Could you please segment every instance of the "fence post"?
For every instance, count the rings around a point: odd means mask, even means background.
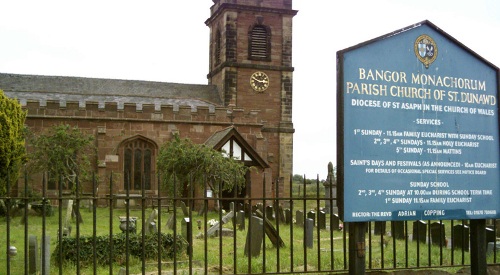
[[[470,234],[471,250],[470,254],[471,268],[471,274],[474,275],[487,274],[486,251],[486,219],[480,219],[478,220],[470,220]]]
[[[366,255],[365,251],[366,246],[365,241],[365,235],[367,226],[367,222],[354,222],[348,224],[349,236],[349,275],[360,275],[365,274],[365,261]]]

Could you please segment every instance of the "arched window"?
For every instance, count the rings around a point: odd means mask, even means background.
[[[271,42],[271,36],[269,28],[263,25],[256,25],[252,27],[249,33],[249,59],[254,60],[258,60],[269,61],[271,60],[270,56]]]
[[[141,138],[137,138],[125,143],[123,147],[123,155],[124,189],[135,190],[142,190],[143,185],[145,190],[151,190],[154,177],[153,165],[154,163],[155,146],[150,142]]]

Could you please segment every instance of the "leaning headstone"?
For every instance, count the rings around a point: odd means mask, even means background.
[[[413,222],[413,234],[412,239],[413,241],[417,241],[422,243],[426,243],[426,242],[427,236],[426,238],[427,232],[427,223],[421,220],[418,220]]]
[[[304,212],[301,210],[297,210],[296,213],[296,224],[299,226],[303,226],[304,224]]]
[[[291,210],[287,208],[287,209],[284,210],[285,220],[285,224],[290,224],[292,221],[292,215]]]
[[[319,229],[326,229],[326,213],[322,210],[318,212],[318,218],[317,225]]]
[[[464,249],[464,251],[469,251],[469,240],[470,230],[468,226],[466,225],[459,224],[454,226],[453,227],[453,236],[452,243],[453,249],[460,248]]]
[[[29,266],[29,273],[30,275],[34,274],[38,274],[38,263],[39,259],[38,250],[38,246],[37,237],[33,235],[29,235],[29,258],[28,262]]]
[[[214,236],[217,231],[221,226],[221,224],[217,221],[212,227],[207,230],[207,236]],[[234,214],[234,212],[230,211],[232,212],[230,212],[222,218],[222,224],[224,224],[226,223],[233,218]]]
[[[312,219],[313,221],[313,227],[316,223],[316,214],[314,210],[310,210],[307,214],[307,218]]]
[[[446,243],[445,232],[445,225],[441,223],[437,222],[435,222],[430,225],[431,243],[435,245],[443,245],[443,247]]]
[[[266,218],[270,220],[274,220],[275,219],[274,216],[274,211],[273,206],[269,206],[271,205],[265,207],[266,211],[265,214],[266,212]]]
[[[375,221],[374,230],[374,234],[377,235],[385,235],[386,233],[386,221]]]
[[[264,212],[264,208],[263,203],[257,203],[256,208],[262,212]],[[255,210],[254,211],[255,213]]]
[[[259,256],[263,241],[263,221],[261,218],[254,216],[251,217],[250,227],[247,233],[246,242],[245,244],[244,255],[247,256],[251,255],[253,258]]]
[[[169,217],[167,221],[166,226],[167,228],[173,230],[175,222],[174,216],[173,212]]]
[[[189,213],[186,205],[183,201],[179,201],[179,205],[180,205],[183,212],[183,215],[186,217],[190,216],[189,215]]]
[[[284,247],[284,243],[280,236],[278,232],[273,225],[267,218],[268,217],[264,217],[263,213],[259,211],[256,211],[256,216],[263,219],[264,225],[264,229],[266,234],[269,238],[275,247]]]
[[[403,239],[405,238],[404,227],[404,221],[392,221],[392,226],[391,233],[394,238],[399,239]]]
[[[331,217],[331,225],[330,225],[332,230],[340,230],[340,220],[337,214],[332,214]]]
[[[190,217],[185,217],[181,222],[181,229],[182,235],[187,242],[188,244],[187,252],[190,256],[192,252],[192,224],[189,218]]]
[[[44,274],[49,275],[50,273],[50,253],[51,255],[50,248],[50,236],[46,235],[44,239],[43,240],[41,249],[42,257],[42,265],[41,270],[42,268],[42,273],[40,274]]]
[[[313,248],[313,236],[314,220],[310,218],[308,218],[306,219],[305,230],[305,243],[307,248]]]
[[[236,214],[236,222],[238,226],[238,230],[240,230],[240,231],[245,229],[245,212],[243,210],[239,210]]]

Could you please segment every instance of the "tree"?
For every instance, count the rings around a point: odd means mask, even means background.
[[[15,99],[11,99],[4,95],[4,91],[0,90],[0,195],[4,195],[6,193],[7,179],[12,184],[18,181],[19,175],[19,171],[26,160],[25,137],[25,124],[26,112],[22,110],[21,106]]]
[[[70,126],[65,124],[60,124],[52,127],[45,133],[33,138],[31,144],[33,147],[33,151],[30,155],[30,166],[34,171],[41,172],[47,172],[49,175],[49,181],[56,181],[66,187],[76,187],[77,177],[80,182],[90,180],[93,169],[92,161],[96,155],[96,148],[93,142],[94,140],[93,136],[83,133],[79,128]]]
[[[232,190],[235,185],[239,188],[245,186],[245,175],[248,168],[238,161],[234,159],[226,157],[220,152],[201,144],[194,144],[190,139],[181,139],[177,134],[171,141],[162,145],[157,162],[158,171],[160,172],[163,185],[170,195],[180,196],[185,189],[188,188],[190,183],[194,183],[202,186],[206,183],[216,193],[223,190]],[[222,182],[222,190],[218,190],[218,182]],[[176,185],[176,194],[174,194],[174,182]]]

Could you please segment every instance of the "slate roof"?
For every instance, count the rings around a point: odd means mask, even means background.
[[[140,103],[145,104],[155,102],[155,104],[188,105],[193,107],[200,106],[209,106],[213,107],[222,105],[222,101],[215,85],[184,84],[133,80],[108,79],[75,77],[30,75],[11,74],[0,73],[0,87],[8,96],[20,99],[29,100],[38,100],[45,101],[50,100],[79,101],[83,100],[87,101],[108,102],[133,103]]]

